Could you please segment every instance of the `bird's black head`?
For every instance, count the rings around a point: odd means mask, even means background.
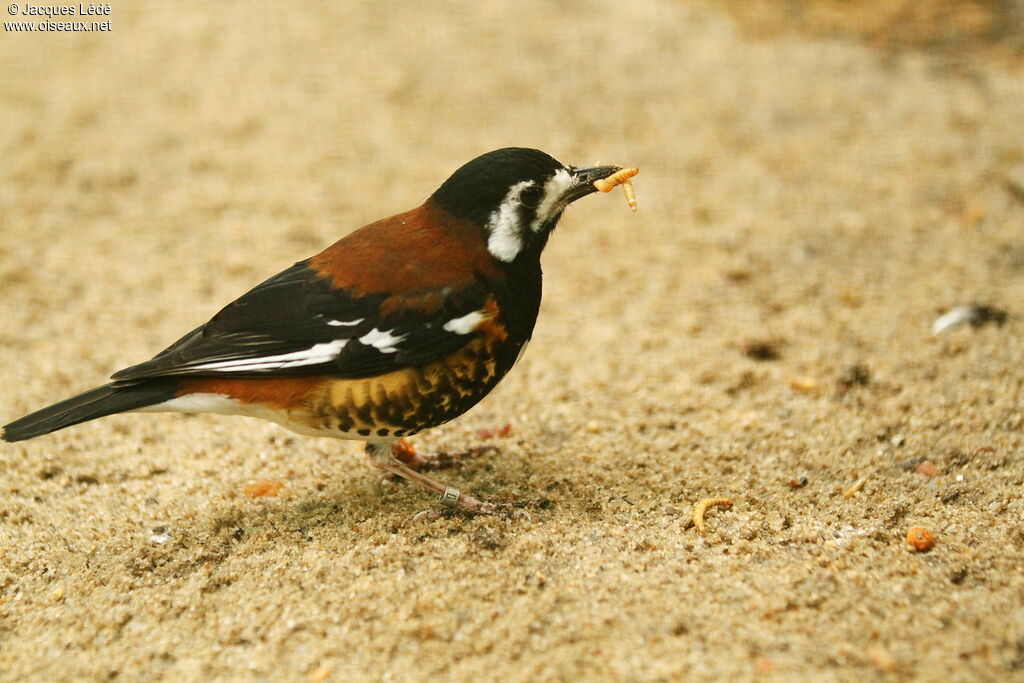
[[[566,206],[573,201],[594,192],[593,181],[607,177],[620,168],[615,166],[600,166],[581,168],[566,166],[540,150],[525,148],[503,148],[477,157],[454,172],[431,197],[438,206],[457,217],[472,221],[483,228],[489,250],[498,260],[511,263],[524,254],[539,254]]]

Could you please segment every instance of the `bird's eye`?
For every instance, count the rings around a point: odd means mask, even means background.
[[[519,197],[520,202],[525,206],[532,209],[536,209],[542,197],[543,192],[541,188],[537,186],[530,186],[523,189]]]

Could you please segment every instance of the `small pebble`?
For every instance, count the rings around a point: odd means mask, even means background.
[[[815,391],[818,386],[817,380],[812,377],[806,376],[796,376],[788,379],[788,383],[791,389],[805,393],[809,393]]]
[[[476,433],[477,438],[482,440],[496,438],[505,438],[509,436],[511,432],[511,424],[504,424],[504,425],[491,429],[479,429]]]
[[[865,365],[859,364],[855,364],[846,368],[837,380],[837,388],[840,393],[845,393],[858,386],[866,386],[870,384],[871,379],[869,370]]]
[[[170,537],[170,525],[160,525],[152,528],[152,534],[149,539],[150,542],[159,545],[166,543]]]
[[[741,349],[744,354],[749,358],[756,361],[771,361],[778,360],[781,356],[780,345],[778,341],[772,340],[752,340],[743,344]]]
[[[932,335],[937,335],[947,330],[961,325],[968,324],[973,328],[978,328],[988,323],[994,323],[1000,327],[1004,324],[1008,316],[1007,312],[994,306],[972,304],[954,307],[932,323]]]
[[[900,467],[905,470],[913,470],[920,464],[926,461],[928,459],[921,457],[906,460],[899,463]]]
[[[330,674],[330,670],[325,667],[319,667],[307,674],[307,679],[315,683],[326,680]]]
[[[242,488],[242,492],[246,495],[252,498],[267,497],[277,497],[280,491],[284,486],[283,482],[271,480],[261,480],[249,484]]]
[[[866,653],[869,659],[874,666],[883,671],[889,672],[894,671],[897,667],[897,662],[889,652],[880,645],[876,644],[868,647]]]
[[[928,477],[935,477],[940,473],[937,467],[929,460],[924,460],[914,466],[913,471],[918,474]]]
[[[906,539],[909,546],[916,552],[925,552],[931,549],[934,544],[934,539],[931,533],[926,529],[922,527],[913,527],[907,530]]]

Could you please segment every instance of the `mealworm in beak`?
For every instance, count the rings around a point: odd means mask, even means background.
[[[596,189],[602,192],[608,192],[618,185],[622,185],[627,203],[633,212],[637,212],[637,203],[634,189],[630,179],[639,173],[638,168],[624,168],[603,179],[596,180],[593,184]]]

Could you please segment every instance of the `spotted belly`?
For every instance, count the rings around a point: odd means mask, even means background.
[[[480,340],[475,340],[457,352],[421,366],[406,368],[376,377],[357,379],[329,379],[309,402],[309,423],[319,429],[345,434],[348,438],[385,439],[408,436],[452,420],[466,412],[491,391],[509,369],[501,367],[491,346]]]
[[[296,377],[260,380],[248,379],[217,379],[185,380],[177,398],[145,411],[208,412],[255,417],[273,421],[302,434],[368,441],[385,441],[411,435],[447,422],[463,414],[487,395],[514,364],[519,349],[509,349],[491,340],[481,338],[472,341],[455,353],[419,366],[400,369],[383,375],[365,378]]]

